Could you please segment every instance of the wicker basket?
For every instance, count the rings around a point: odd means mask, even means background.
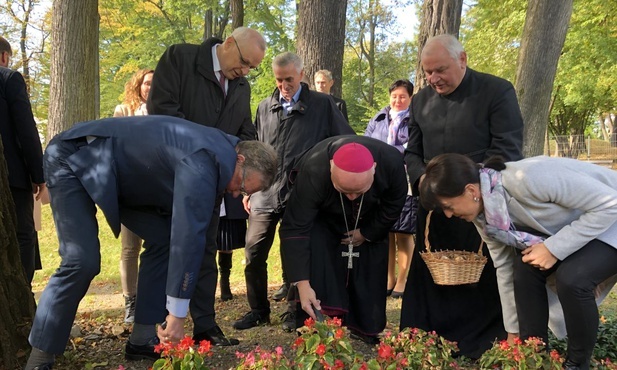
[[[478,282],[487,259],[482,253],[482,248],[483,242],[480,243],[480,247],[477,253],[467,251],[449,250],[438,251],[432,252],[429,240],[429,228],[432,211],[430,211],[427,216],[425,231],[425,243],[426,251],[420,254],[430,271],[434,281],[438,285],[457,285],[477,283]]]

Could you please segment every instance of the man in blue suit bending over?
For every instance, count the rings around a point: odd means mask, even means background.
[[[96,215],[97,206],[101,209],[114,233],[118,236],[121,222],[145,240],[141,261],[134,327],[126,347],[126,359],[156,358],[153,348],[160,340],[177,341],[184,337],[184,323],[191,297],[198,279],[208,279],[216,285],[215,251],[204,248],[207,229],[216,204],[224,192],[247,195],[269,188],[276,173],[277,155],[271,147],[258,141],[242,141],[219,130],[169,116],[146,116],[108,119],[81,123],[58,135],[49,143],[44,156],[44,170],[60,245],[61,264],[42,293],[29,339],[33,349],[25,369],[51,369],[55,355],[64,352],[79,303],[87,291],[91,281],[100,271],[100,248]],[[202,260],[211,262],[212,276],[199,275]],[[225,337],[212,317],[213,327],[206,331],[213,337]],[[156,324],[164,322],[168,325],[156,328]]]

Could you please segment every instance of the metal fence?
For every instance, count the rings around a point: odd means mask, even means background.
[[[578,135],[564,135],[551,137],[545,146],[544,155],[566,157],[589,161],[612,168],[617,168],[617,135],[611,135],[610,140],[597,139],[590,136]]]

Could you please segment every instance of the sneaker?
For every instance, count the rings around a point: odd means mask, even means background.
[[[276,301],[280,301],[286,298],[288,294],[289,288],[289,284],[287,283],[283,283],[279,289],[272,295],[272,299]]]
[[[241,319],[234,322],[233,327],[238,330],[243,330],[251,328],[256,326],[268,324],[270,323],[269,313],[268,315],[261,315],[252,311],[250,311],[241,318]]]
[[[282,321],[282,327],[285,332],[293,332],[296,328],[296,312],[285,311],[280,317]]]
[[[135,312],[136,296],[134,295],[129,297],[125,296],[124,295],[125,303],[125,313],[124,322],[127,323],[132,323],[134,322]]]

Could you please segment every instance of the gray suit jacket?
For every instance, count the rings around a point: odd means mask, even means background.
[[[592,240],[597,239],[617,248],[617,172],[586,162],[565,158],[555,158],[540,156],[506,164],[507,168],[501,172],[509,214],[514,225],[523,226],[537,230],[550,236],[544,242],[551,253],[562,261]],[[476,223],[480,234],[487,244],[495,264],[504,315],[504,324],[508,332],[518,332],[518,324],[512,282],[512,260],[514,256],[514,248],[506,246],[487,237]],[[564,336],[563,312],[549,278],[549,302],[551,306],[551,329],[559,336]],[[598,304],[606,296],[617,280],[617,275],[598,286],[596,293]]]

